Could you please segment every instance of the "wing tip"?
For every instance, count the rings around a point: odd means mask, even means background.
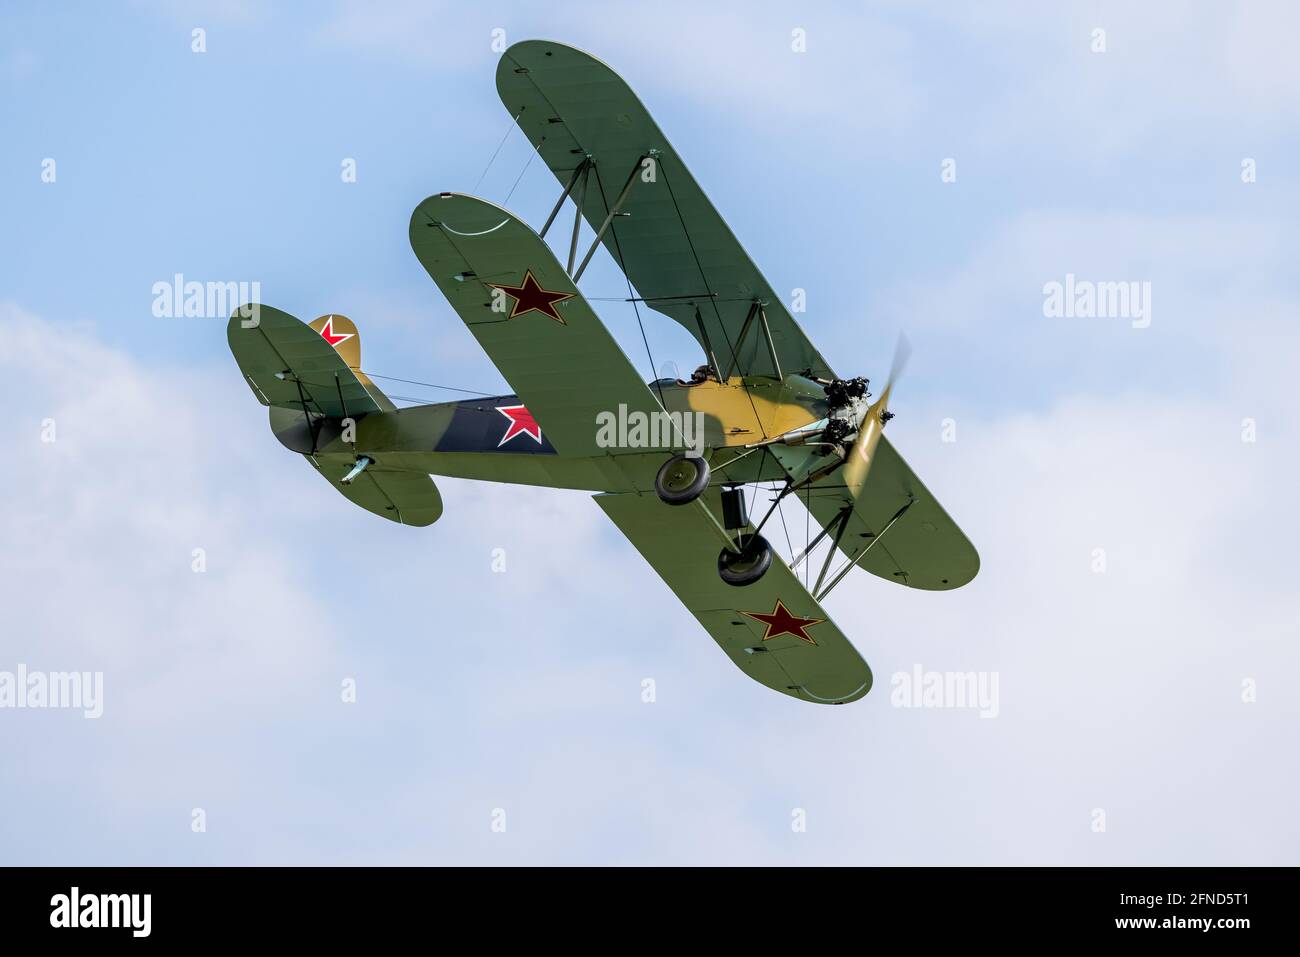
[[[865,681],[852,691],[842,695],[832,696],[822,696],[813,691],[806,685],[794,686],[787,692],[801,700],[824,705],[841,705],[851,703],[862,699],[870,692],[874,682],[873,676],[868,667]]]
[[[506,98],[507,89],[512,79],[520,74],[525,75],[546,62],[543,58],[560,54],[559,59],[583,60],[597,66],[625,83],[608,64],[588,51],[562,42],[537,38],[530,38],[513,43],[502,54],[497,66],[496,81],[499,96],[508,109],[515,109]]]

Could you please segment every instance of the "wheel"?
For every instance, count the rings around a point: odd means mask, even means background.
[[[710,469],[708,464],[702,457],[680,453],[667,460],[658,472],[655,481],[655,489],[658,496],[664,503],[671,505],[683,505],[694,501],[708,486],[710,478]]]
[[[772,557],[771,547],[761,535],[750,535],[741,543],[742,551],[738,553],[723,548],[718,558],[718,572],[723,581],[734,586],[745,586],[760,580],[771,565]]]

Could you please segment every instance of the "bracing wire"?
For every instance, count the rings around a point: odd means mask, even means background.
[[[478,189],[516,125],[519,117],[522,113],[522,109],[513,118],[510,125],[507,129],[499,144],[481,173],[471,192],[476,193]]]
[[[533,160],[537,155],[537,151],[533,149],[530,153],[528,158],[502,203],[503,206],[507,204],[530,166]]]
[[[666,402],[654,359],[632,286],[625,267],[625,263],[618,237],[616,225],[611,221],[610,232],[614,244],[619,266],[624,275],[628,290],[628,295],[634,307],[634,311],[651,368],[651,379],[656,385],[662,407],[666,410]],[[598,189],[607,215],[609,207],[598,164],[594,167]]]
[[[484,392],[418,381],[383,375],[365,370],[356,370],[373,379],[380,379],[440,390],[462,393],[482,397],[494,397],[493,393]]]
[[[783,501],[778,500],[777,508],[785,535],[787,541],[787,545],[792,561],[795,554],[784,514],[783,505]],[[775,487],[775,482],[773,491],[778,491]]]
[[[805,543],[811,540],[810,521],[811,510],[810,509],[810,486],[805,486]],[[810,582],[810,571],[812,556],[808,556],[804,564],[805,588],[808,589]]]
[[[697,268],[706,288],[710,287],[708,279],[670,182],[665,164],[661,161],[658,167],[663,176],[665,186],[672,202]],[[733,360],[739,369],[740,359],[731,340],[729,333],[717,307],[716,301],[711,300],[715,315]],[[756,420],[762,429],[761,420],[752,396],[746,388],[746,395],[749,400]]]

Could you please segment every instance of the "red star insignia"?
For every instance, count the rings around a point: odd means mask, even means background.
[[[798,617],[790,613],[779,598],[772,613],[766,614],[741,611],[740,613],[765,624],[766,631],[763,642],[786,634],[791,635],[810,644],[817,645],[816,641],[807,633],[806,629],[822,622],[826,619]]]
[[[519,286],[491,283],[487,283],[490,287],[501,290],[515,300],[512,310],[507,318],[512,319],[533,311],[549,317],[562,324],[567,324],[557,311],[555,307],[557,303],[573,298],[575,294],[545,290],[537,281],[529,268]]]
[[[541,445],[542,439],[540,427],[536,422],[533,416],[524,405],[516,405],[504,407],[496,407],[496,410],[506,417],[510,423],[503,437],[498,444],[498,448],[519,434],[526,434]]]
[[[340,343],[352,338],[355,334],[351,333],[335,334],[332,328],[332,316],[330,316],[320,331],[320,335],[333,347],[337,348]]]

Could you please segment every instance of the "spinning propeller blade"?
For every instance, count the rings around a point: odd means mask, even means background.
[[[888,403],[894,383],[901,374],[910,355],[910,346],[905,336],[899,334],[892,365],[886,384],[879,397],[867,410],[859,427],[858,434],[849,450],[842,472],[845,485],[856,498],[865,485],[884,424],[884,415],[888,410]]]

